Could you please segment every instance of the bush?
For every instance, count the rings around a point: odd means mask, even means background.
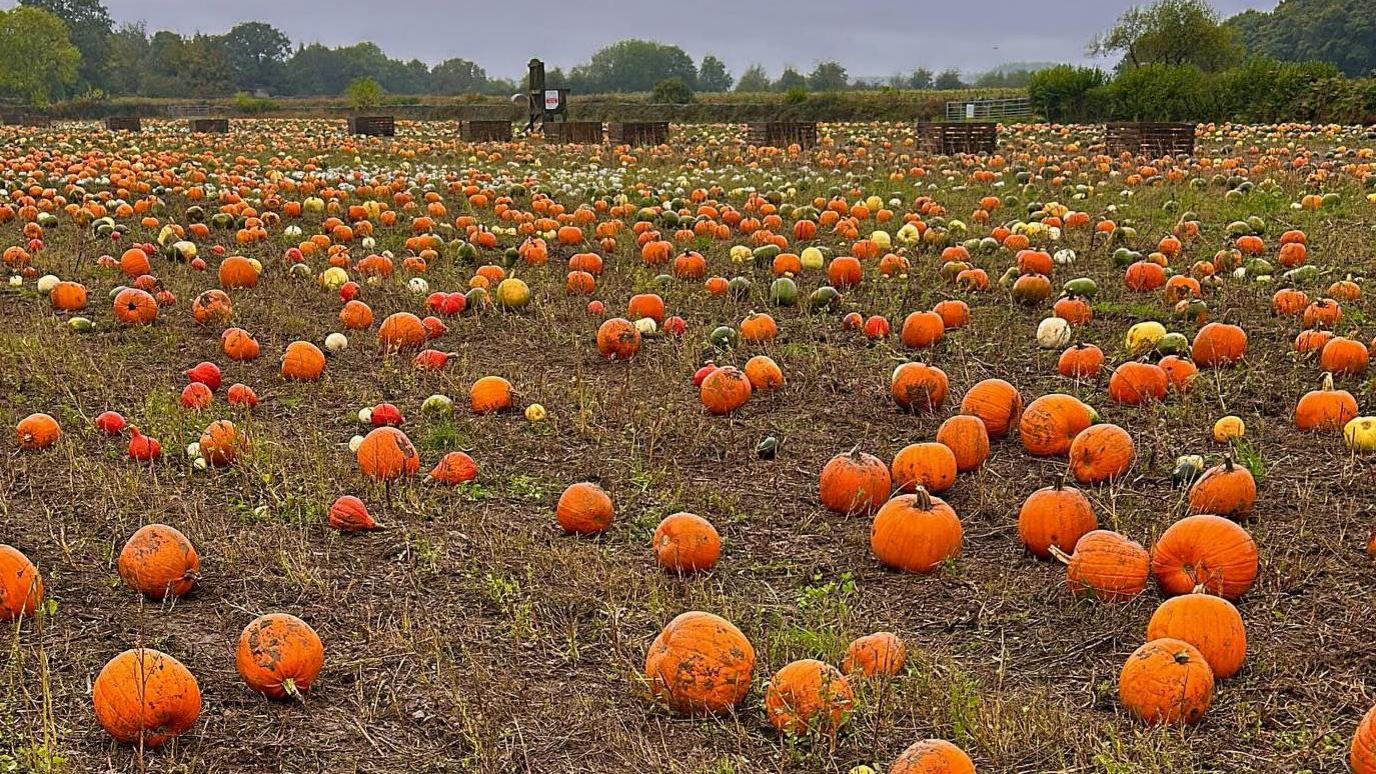
[[[235,112],[246,115],[258,115],[276,110],[280,107],[276,101],[266,98],[257,98],[246,92],[237,92],[233,98],[233,107]]]
[[[659,81],[655,84],[651,97],[652,102],[660,104],[691,104],[695,98],[694,92],[682,79],[675,77]]]
[[[376,108],[382,104],[384,92],[380,84],[370,76],[354,80],[345,90],[344,95],[354,110],[359,111]]]
[[[1218,113],[1213,102],[1209,79],[1203,72],[1193,65],[1152,65],[1123,71],[1103,91],[1109,118],[1131,121],[1195,121],[1216,118]]]
[[[1076,67],[1069,65],[1061,65],[1033,73],[1030,77],[1027,88],[1030,102],[1048,119],[1054,121],[1083,121],[1089,118],[1091,105],[1089,95],[1095,89],[1103,86],[1106,81],[1104,73],[1096,68]]]
[[[784,103],[792,105],[798,105],[807,102],[808,98],[808,92],[805,86],[798,85],[790,88],[785,92],[784,99]]]

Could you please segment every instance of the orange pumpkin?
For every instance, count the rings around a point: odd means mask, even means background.
[[[222,352],[230,359],[235,361],[244,362],[255,360],[260,354],[261,348],[257,340],[247,331],[240,328],[229,328],[222,332],[220,339]]]
[[[679,615],[662,630],[652,643],[647,654],[644,673],[653,695],[677,713],[688,715],[725,712],[739,704],[749,692],[755,660],[753,647],[739,629],[725,619],[707,612],[691,611]]]
[[[309,689],[322,669],[324,661],[323,643],[315,630],[302,620],[289,614],[277,613],[260,616],[249,624],[242,633],[236,651],[236,666],[242,678],[252,690],[272,698],[298,698]]]
[[[728,366],[715,369],[703,380],[699,389],[700,402],[711,413],[718,416],[729,414],[741,407],[750,399],[753,389],[751,380],[736,368]]]
[[[944,421],[936,435],[936,441],[947,446],[955,456],[957,471],[963,473],[976,470],[983,465],[990,452],[990,443],[987,430],[983,422],[975,417],[967,415],[955,415]]]
[[[385,318],[379,329],[379,341],[386,351],[398,351],[406,349],[421,348],[429,337],[426,328],[419,317],[407,312],[397,312]]]
[[[35,413],[27,416],[16,425],[16,440],[19,447],[24,450],[31,451],[43,450],[52,446],[61,436],[61,428],[57,421],[51,416],[45,413]]]
[[[1098,421],[1098,415],[1091,407],[1074,397],[1066,394],[1053,393],[1036,398],[1026,407],[1019,421],[1020,436],[1025,449],[1035,457],[1066,456],[1073,441],[1077,435]]]
[[[721,549],[721,538],[712,524],[698,515],[690,513],[676,513],[664,518],[657,527],[652,539],[652,548],[658,563],[668,571],[686,574],[710,570],[717,563]]]
[[[1171,638],[1186,642],[1198,649],[1208,663],[1216,678],[1223,679],[1235,675],[1245,663],[1247,642],[1244,623],[1236,608],[1228,600],[1205,593],[1190,593],[1168,599],[1157,608],[1147,626],[1147,640]]]
[[[756,355],[748,360],[744,368],[744,372],[750,384],[753,391],[770,392],[782,389],[785,384],[785,379],[780,368],[773,359],[765,355]]]
[[[200,564],[198,552],[184,534],[172,527],[162,524],[149,524],[139,529],[126,543],[119,555],[117,569],[125,584],[155,601],[184,596],[193,588],[199,574]]]
[[[193,319],[201,325],[222,324],[229,322],[232,317],[232,303],[230,297],[224,291],[217,289],[212,289],[201,293],[193,302],[192,309]]]
[[[512,386],[508,380],[497,376],[484,376],[475,381],[470,390],[470,402],[472,411],[477,414],[491,414],[509,409],[512,404]]]
[[[992,378],[983,380],[972,387],[963,398],[961,404],[962,413],[973,415],[984,422],[990,438],[1002,438],[1006,436],[1013,425],[1019,421],[1023,410],[1023,400],[1021,395],[1013,385],[1001,379]]]
[[[887,676],[895,676],[901,671],[906,662],[906,645],[898,636],[890,632],[882,631],[854,639],[848,646],[840,668],[845,675],[861,674],[866,677]]]
[[[1192,514],[1204,513],[1224,516],[1238,520],[1249,518],[1253,511],[1257,493],[1255,480],[1248,468],[1236,466],[1231,456],[1227,456],[1223,463],[1204,472],[1191,486],[1188,496],[1189,509]]]
[[[221,263],[218,269],[218,279],[222,288],[227,289],[251,288],[257,284],[259,277],[258,270],[249,259],[241,256],[229,256]]]
[[[1101,424],[1087,428],[1076,436],[1069,449],[1070,470],[1076,481],[1082,484],[1099,483],[1120,477],[1130,469],[1135,456],[1134,444],[1128,433],[1119,426],[1111,424]]]
[[[897,490],[911,492],[920,487],[937,494],[947,491],[954,485],[958,471],[956,458],[952,450],[942,443],[928,442],[907,445],[894,456],[891,467],[891,479]]]
[[[870,542],[872,552],[883,565],[906,572],[925,574],[938,569],[942,564],[959,556],[963,535],[963,530],[959,519],[952,508],[939,498],[932,497],[922,487],[917,487],[914,493],[897,496],[885,503],[876,514],[872,522]]]
[[[789,663],[773,675],[766,689],[764,704],[767,717],[776,730],[795,737],[817,734],[832,738],[848,718],[854,703],[853,692],[847,680],[835,667],[814,659],[804,659]]]
[[[419,458],[412,443],[405,433],[395,427],[383,426],[370,431],[356,451],[356,459],[362,473],[372,479],[388,482],[401,478],[415,475],[419,469]]]
[[[1026,499],[1019,510],[1018,521],[1019,538],[1031,553],[1042,558],[1052,558],[1052,546],[1067,554],[1073,552],[1081,537],[1098,528],[1097,519],[1088,498],[1078,489],[1064,486],[1063,481],[1058,479],[1054,485],[1037,490]]]
[[[819,498],[823,506],[832,512],[844,514],[872,512],[888,500],[892,487],[890,470],[878,457],[852,449],[849,453],[835,455],[824,467],[819,477]]]
[[[614,516],[614,507],[611,499],[602,488],[593,483],[579,482],[568,487],[559,498],[556,508],[556,519],[560,527],[566,532],[576,534],[596,534],[605,531],[610,525]]]
[[[42,579],[33,563],[20,551],[8,545],[0,544],[0,623],[7,623],[22,617],[32,617],[43,599],[44,589]]]
[[[136,288],[126,288],[118,293],[115,298],[113,312],[117,321],[127,325],[146,325],[155,321],[158,315],[158,304],[153,295],[144,290]]]
[[[1147,642],[1130,655],[1119,675],[1119,697],[1125,708],[1135,717],[1150,724],[1175,725],[1188,725],[1199,721],[1211,705],[1214,688],[1214,675],[1203,655],[1192,645],[1177,639],[1163,638]]]
[[[890,382],[891,394],[896,404],[901,408],[913,411],[929,412],[938,408],[944,403],[948,390],[948,378],[944,371],[937,367],[917,362],[906,362],[896,367],[891,376]]]
[[[97,719],[109,735],[118,741],[151,749],[156,748],[191,728],[201,712],[201,695],[196,679],[179,660],[151,648],[141,647],[125,651],[109,661],[101,671],[92,685],[92,699]]]
[[[625,318],[616,317],[606,320],[599,326],[596,336],[596,342],[599,353],[605,358],[613,360],[629,360],[638,352],[641,344],[641,336],[635,325]]]
[[[280,370],[281,376],[286,379],[301,381],[316,381],[323,375],[326,363],[324,353],[312,343],[304,341],[295,341],[288,345],[282,356]]]
[[[1151,552],[1152,571],[1163,594],[1174,595],[1189,593],[1202,586],[1207,591],[1230,600],[1236,600],[1250,590],[1258,572],[1258,559],[1256,546],[1250,535],[1238,524],[1220,516],[1200,513],[1174,522],[1161,536]]]
[[[1126,601],[1140,595],[1146,586],[1150,571],[1150,556],[1140,544],[1112,531],[1097,529],[1084,534],[1076,543],[1074,553],[1068,556],[1055,544],[1047,548],[1053,556],[1067,565],[1067,586],[1073,594],[1092,596],[1102,601]]]
[[[966,753],[950,742],[940,739],[929,739],[916,742],[907,748],[895,761],[888,774],[975,774],[976,770],[973,763]]]

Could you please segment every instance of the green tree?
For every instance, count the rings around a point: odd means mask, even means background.
[[[382,86],[372,77],[364,77],[351,82],[345,90],[344,95],[348,100],[352,108],[357,111],[369,110],[381,105],[384,94]]]
[[[149,67],[140,84],[140,94],[152,97],[193,97],[204,98],[228,95],[233,92],[232,83],[233,77],[221,37],[198,35],[188,39],[172,31],[160,30],[149,39]]]
[[[87,86],[105,88],[110,44],[113,27],[113,23],[106,8],[100,0],[20,0],[20,4],[49,12],[66,23],[69,40],[80,52],[82,60],[78,68],[78,83]]]
[[[726,92],[732,89],[733,79],[723,62],[713,55],[709,54],[702,57],[697,76],[697,86],[700,91],[709,92]]]
[[[280,90],[286,81],[286,60],[291,51],[291,43],[285,34],[270,25],[260,22],[245,22],[237,25],[222,37],[221,41],[236,88],[249,91],[259,89]]]
[[[109,68],[107,76],[107,91],[112,94],[121,95],[132,95],[141,94],[144,87],[143,82],[149,71],[151,52],[150,44],[145,26],[141,21],[123,25],[114,31],[110,41]]]
[[[627,92],[648,92],[660,81],[677,77],[691,88],[696,84],[697,70],[691,58],[678,46],[636,39],[627,39],[608,46],[594,53],[588,63],[573,68],[569,75],[570,88],[586,93]]]
[[[485,91],[488,84],[487,74],[483,68],[473,62],[460,58],[451,58],[435,66],[431,72],[432,87],[438,93],[452,95]]]
[[[909,76],[908,79],[907,87],[911,89],[920,90],[928,90],[934,88],[934,75],[932,71],[924,67],[916,68]]]
[[[1248,11],[1228,19],[1225,25],[1236,32],[1247,51],[1285,61],[1319,61],[1331,63],[1351,77],[1376,75],[1376,4],[1367,0],[1282,0],[1272,12]]]
[[[787,66],[773,86],[774,91],[787,92],[797,89],[807,90],[807,79],[792,66]]]
[[[1096,68],[1076,67],[1069,65],[1061,65],[1032,73],[1027,84],[1029,100],[1047,118],[1053,121],[1086,120],[1090,118],[1089,96],[1094,90],[1103,86],[1107,80],[1104,73]]]
[[[743,93],[755,93],[766,92],[771,89],[771,82],[762,65],[752,63],[741,75],[735,86],[735,91]]]
[[[1124,12],[1112,28],[1090,41],[1087,50],[1093,56],[1108,56],[1121,53],[1120,70],[1152,65],[1193,65],[1206,72],[1222,70],[1239,63],[1244,53],[1235,29],[1220,24],[1216,11],[1204,0],[1160,0],[1148,7],[1133,7]]]
[[[846,89],[849,85],[849,79],[846,69],[836,61],[827,60],[818,63],[808,77],[808,85],[811,90],[816,92],[831,91],[840,91]]]
[[[651,99],[653,103],[672,104],[688,104],[694,101],[694,94],[691,88],[679,78],[671,78],[657,83],[653,89]]]
[[[954,69],[947,69],[938,74],[933,83],[933,88],[944,91],[962,89],[965,85],[959,71]]]
[[[0,11],[0,91],[22,96],[37,104],[45,104],[65,87],[76,82],[82,55],[71,41],[65,23],[52,13],[34,7],[20,6],[8,11]]]

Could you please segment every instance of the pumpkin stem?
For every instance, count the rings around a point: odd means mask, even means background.
[[[1332,372],[1323,374],[1322,385],[1322,390],[1326,392],[1334,390],[1334,378]]]
[[[1071,556],[1061,549],[1058,545],[1052,544],[1049,548],[1049,552],[1052,556],[1063,564],[1068,565],[1071,560]]]
[[[1234,462],[1232,454],[1230,452],[1229,454],[1225,454],[1223,462],[1225,471],[1229,473],[1233,472],[1234,468]]]
[[[918,485],[915,489],[914,494],[920,510],[925,511],[930,511],[933,506],[931,497],[926,488]]]
[[[282,682],[281,686],[286,695],[298,701],[302,701],[303,697],[296,685],[294,678],[287,678]]]
[[[1191,593],[1200,594],[1208,594],[1208,589],[1204,584],[1200,583],[1192,587]]]
[[[1052,488],[1056,491],[1061,491],[1064,489],[1066,482],[1066,474],[1063,472],[1054,477],[1052,484]]]

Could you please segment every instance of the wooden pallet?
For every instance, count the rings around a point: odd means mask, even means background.
[[[1107,152],[1114,155],[1124,153],[1152,158],[1179,155],[1193,155],[1195,147],[1195,125],[1182,123],[1115,123],[1105,125],[1105,144]]]
[[[747,144],[759,147],[785,148],[796,145],[806,150],[817,145],[818,133],[816,122],[755,122],[747,125]]]
[[[512,122],[505,120],[469,120],[460,122],[460,138],[465,141],[472,142],[507,142],[512,140],[513,135]]]
[[[601,122],[576,121],[572,122],[548,122],[543,125],[543,133],[546,141],[561,144],[601,144],[603,140],[603,126]]]
[[[609,142],[615,145],[641,146],[667,144],[669,137],[669,122],[618,122],[607,124],[607,134]]]
[[[198,118],[189,120],[190,129],[193,133],[216,134],[224,134],[229,132],[229,119],[225,118]]]
[[[997,124],[988,122],[918,122],[915,127],[918,148],[924,152],[935,155],[946,155],[992,153],[997,149],[998,135]]]
[[[387,115],[379,116],[355,116],[348,118],[348,133],[355,135],[391,137],[395,135],[395,120],[393,116]]]
[[[111,131],[119,131],[140,132],[142,127],[140,118],[136,116],[117,117],[113,116],[105,119],[106,128]]]

